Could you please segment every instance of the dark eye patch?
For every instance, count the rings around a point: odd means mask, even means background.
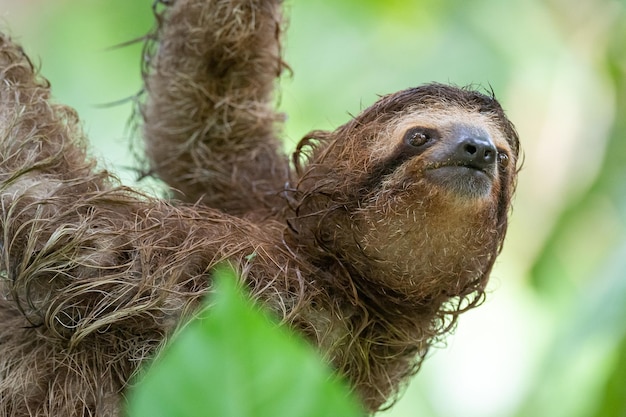
[[[371,190],[380,184],[384,178],[394,172],[400,166],[410,159],[420,154],[430,147],[440,136],[439,132],[435,129],[423,127],[413,127],[406,131],[401,142],[396,146],[394,150],[388,157],[372,166],[361,183],[360,192]]]

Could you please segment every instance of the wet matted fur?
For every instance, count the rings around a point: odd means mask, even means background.
[[[280,115],[274,110],[272,96],[275,80],[286,66],[281,59],[281,2],[277,0],[175,0],[158,7],[157,29],[147,44],[145,75],[146,97],[141,107],[148,170],[171,186],[176,198],[159,200],[124,186],[86,155],[85,140],[74,110],[50,101],[48,82],[39,76],[20,47],[3,35],[0,43],[0,416],[117,416],[121,411],[124,388],[143,359],[152,357],[180,322],[189,317],[210,287],[211,269],[227,259],[238,271],[251,293],[317,346],[328,361],[347,378],[371,412],[392,401],[403,383],[417,371],[429,347],[452,329],[458,314],[481,303],[489,273],[502,246],[517,173],[519,138],[493,95],[434,83],[388,95],[333,132],[314,131],[300,142],[291,161],[280,152]]]

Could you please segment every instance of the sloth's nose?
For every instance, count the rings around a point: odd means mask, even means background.
[[[494,144],[487,135],[478,135],[467,132],[463,132],[458,137],[454,154],[454,158],[459,162],[465,165],[478,169],[485,169],[491,167],[496,162],[497,151]]]

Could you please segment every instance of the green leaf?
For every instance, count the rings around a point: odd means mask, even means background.
[[[215,288],[210,307],[203,311],[199,318],[191,322],[150,368],[131,395],[128,414],[133,417],[184,417],[207,416],[234,417],[275,417],[324,416],[335,415],[345,417],[364,415],[347,388],[322,362],[313,349],[285,328],[279,327],[241,295],[236,286],[237,278],[231,270],[221,269],[215,273]]]
[[[604,392],[599,401],[597,410],[592,415],[595,417],[626,417],[626,337],[624,337],[617,349],[617,359],[607,380],[604,388]]]

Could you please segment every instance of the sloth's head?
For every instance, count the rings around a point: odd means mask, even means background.
[[[436,84],[431,84],[385,96],[348,123],[333,132],[314,132],[300,142],[295,215],[290,221],[300,238],[333,255],[386,294],[394,294],[399,300],[416,302],[463,297],[483,289],[506,232],[508,211],[516,180],[519,145],[515,129],[494,97],[470,90]]]

